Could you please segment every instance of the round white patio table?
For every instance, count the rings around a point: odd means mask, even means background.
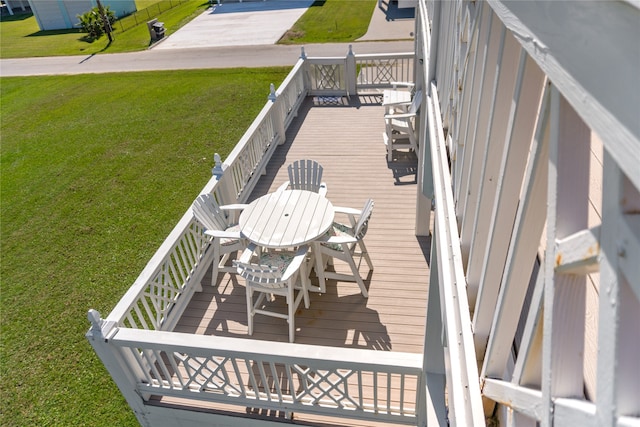
[[[267,194],[250,203],[242,212],[239,218],[239,226],[242,235],[254,244],[267,248],[286,248],[299,246],[313,241],[328,231],[334,219],[335,213],[332,203],[326,198],[314,192],[303,190],[287,190]]]

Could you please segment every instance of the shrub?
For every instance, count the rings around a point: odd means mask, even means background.
[[[108,26],[108,31],[111,31],[111,27],[116,20],[117,19],[114,12],[107,6],[102,8],[107,19],[106,25],[104,18],[101,14],[99,8],[95,7],[91,10],[81,15],[78,15],[79,23],[82,31],[88,33],[89,37],[93,39],[99,39],[107,30],[107,24]]]

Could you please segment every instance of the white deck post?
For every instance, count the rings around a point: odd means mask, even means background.
[[[431,259],[426,323],[425,328],[425,341],[423,351],[423,371],[426,378],[427,407],[426,414],[428,425],[435,423],[440,426],[447,426],[445,394],[446,379],[445,378],[446,370],[444,357],[445,348],[442,319],[443,315],[442,310],[441,296],[439,290],[439,283],[435,229],[432,236],[430,258]]]
[[[542,385],[544,414],[542,420],[542,427],[552,427],[554,400],[561,397],[582,398],[584,391],[583,371],[584,365],[584,325],[586,289],[584,275],[558,274],[555,270],[557,262],[556,241],[588,228],[590,130],[556,89],[552,86],[551,101],[551,110],[547,226],[547,244],[544,267],[545,283],[543,326],[543,367]]]
[[[354,53],[352,49],[352,45],[349,45],[348,52],[346,58],[346,68],[345,72],[346,76],[346,86],[348,96],[357,96],[357,72],[356,61]]]
[[[640,334],[638,327],[640,319],[640,226],[640,193],[622,172],[610,154],[605,150],[604,154],[603,195],[603,208],[602,231],[600,235],[601,255],[598,337],[597,385],[597,403],[596,416],[598,425],[604,427],[617,426],[617,416],[639,415],[640,411],[640,370],[638,366],[638,355],[640,351]]]
[[[274,105],[274,109],[272,115],[271,115],[274,128],[279,137],[278,145],[281,145],[285,143],[286,139],[285,119],[282,114],[282,108],[279,108],[279,103],[281,102],[278,98],[275,87],[272,82],[270,85],[270,93],[268,98]]]
[[[117,325],[113,322],[106,321],[100,318],[100,313],[93,309],[88,311],[88,318],[92,325],[86,335],[86,337],[136,416],[141,425],[145,427],[152,427],[145,419],[146,412],[144,402],[136,387],[137,379],[131,375],[129,368],[137,365],[135,364],[126,362],[115,346],[109,344],[109,339],[117,333]]]

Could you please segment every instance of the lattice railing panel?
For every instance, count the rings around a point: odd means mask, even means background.
[[[121,321],[123,326],[150,330],[161,330],[168,314],[184,290],[186,285],[197,267],[208,245],[209,240],[203,235],[199,225],[194,221],[183,236],[176,243],[164,261],[158,268],[136,300],[131,305],[129,310]]]
[[[315,63],[309,64],[309,73],[311,84],[311,90],[322,91],[346,91],[345,72],[344,60],[340,63]]]
[[[395,363],[370,365],[351,361],[330,362],[320,359],[294,358],[262,354],[246,354],[223,351],[195,347],[188,350],[172,351],[156,348],[142,348],[138,345],[123,345],[123,349],[138,365],[135,371],[143,373],[138,384],[139,391],[148,395],[171,396],[235,404],[247,407],[326,414],[348,413],[357,417],[415,423],[418,411],[418,399],[422,375],[418,362],[410,366]]]
[[[414,53],[398,54],[391,58],[381,58],[378,56],[360,55],[356,56],[356,64],[358,72],[357,77],[357,84],[359,88],[389,86],[396,82],[414,82]]]

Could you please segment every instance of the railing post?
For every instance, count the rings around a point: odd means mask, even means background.
[[[215,152],[214,157],[215,164],[212,170],[212,174],[217,180],[216,191],[218,195],[222,200],[218,201],[222,204],[229,204],[237,202],[237,196],[233,188],[233,181],[229,179],[223,179],[224,175],[224,172],[228,166],[223,163],[219,154]]]
[[[284,143],[286,139],[285,118],[283,114],[282,108],[280,106],[281,101],[278,100],[278,96],[276,93],[275,87],[272,82],[270,85],[270,93],[268,99],[274,104],[272,110],[272,114],[271,114],[273,126],[275,131],[278,136],[278,146]]]
[[[109,344],[109,340],[118,330],[116,322],[102,320],[98,311],[90,309],[88,313],[88,318],[91,323],[91,327],[86,334],[87,339],[111,376],[117,386],[136,416],[142,426],[152,427],[145,417],[146,412],[144,406],[144,402],[141,395],[137,391],[137,380],[131,372],[132,366],[125,360],[117,347]]]
[[[345,72],[346,76],[346,88],[348,96],[353,96],[357,95],[357,72],[355,56],[352,49],[352,45],[349,45],[348,53],[346,59],[346,68]]]
[[[304,88],[307,93],[312,89],[311,86],[309,72],[307,57],[304,47],[301,47],[301,51],[300,58],[304,60],[304,64],[302,68],[303,76],[303,80]]]

